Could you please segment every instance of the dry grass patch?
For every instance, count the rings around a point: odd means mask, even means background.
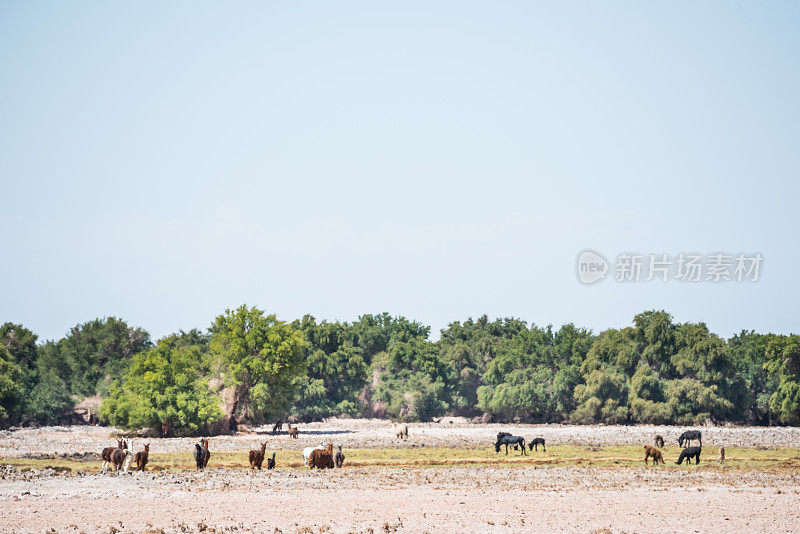
[[[365,468],[382,466],[395,467],[426,467],[468,465],[516,466],[529,465],[590,466],[613,468],[643,467],[643,449],[637,446],[611,446],[602,448],[566,445],[554,446],[543,452],[528,452],[523,456],[517,451],[495,453],[493,448],[477,449],[433,448],[361,449],[344,449],[347,457],[345,468]],[[740,469],[800,471],[800,448],[773,449],[726,449],[726,464],[717,464],[717,449],[710,447],[704,451],[699,467],[692,464],[692,469]],[[0,464],[25,469],[40,469],[51,468],[61,472],[98,472],[100,467],[100,461],[70,458],[0,458]],[[165,453],[151,452],[148,470],[156,472],[195,470],[195,464],[191,451],[177,453]],[[238,469],[249,469],[248,451],[218,452],[213,451],[209,468]],[[278,469],[293,468],[305,468],[300,451],[278,450],[276,460]],[[666,464],[658,469],[686,469],[686,465],[678,466],[674,464],[680,452],[679,447],[664,447],[663,451]]]

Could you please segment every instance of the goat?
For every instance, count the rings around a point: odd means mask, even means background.
[[[655,438],[655,446],[658,448],[663,448],[664,446],[664,438],[660,435],[656,435]]]
[[[644,445],[645,454],[644,461],[647,466],[648,462],[648,458],[653,458],[654,465],[658,465],[659,459],[663,465],[664,463],[663,456],[660,450],[654,447],[649,445]]]
[[[678,440],[679,446],[684,448],[684,442],[686,442],[686,445],[689,445],[691,441],[696,440],[699,442],[699,446],[702,447],[701,432],[696,430],[690,430],[682,433]]]
[[[343,465],[345,458],[345,457],[342,451],[342,447],[340,444],[337,451],[335,455],[335,464],[337,468],[341,468]]]
[[[688,447],[683,449],[676,464],[680,465],[685,458],[687,461],[687,465],[691,464],[691,459],[694,458],[696,459],[696,465],[699,464],[700,457],[701,451],[701,447],[694,446],[692,447]]]
[[[296,439],[298,439],[299,435],[299,431],[297,427],[292,427],[291,423],[287,423],[288,429],[288,434],[291,438]]]
[[[495,444],[496,453],[499,453],[502,446],[505,445],[506,449],[506,456],[508,453],[508,449],[509,445],[519,445],[521,448],[521,454],[524,455],[527,453],[525,452],[526,446],[524,437],[507,435],[499,439]]]
[[[529,448],[532,452],[535,448],[538,453],[538,445],[541,445],[543,447],[543,451],[546,452],[545,442],[544,438],[538,437],[533,439],[529,442]]]
[[[275,468],[276,464],[275,458],[276,454],[274,451],[273,454],[271,458],[267,458],[267,470],[271,470]]]
[[[111,464],[112,460],[112,453],[116,450],[123,450],[127,449],[127,441],[123,439],[117,439],[117,447],[107,447],[102,450],[101,454],[101,458],[102,462],[100,472],[103,472]]]
[[[144,471],[149,460],[149,450],[150,444],[146,443],[144,446],[144,450],[140,451],[135,454],[135,460],[137,471]]]
[[[207,465],[210,458],[210,454],[209,450],[208,439],[202,438],[199,443],[195,444],[194,456],[196,463],[196,468],[199,470],[205,469]]]
[[[249,458],[250,468],[254,470],[256,467],[261,470],[265,454],[266,442],[261,445],[261,450],[249,450]]]
[[[315,449],[309,457],[308,465],[310,469],[315,469],[334,468],[335,466],[332,451],[334,445],[329,444],[327,448],[323,450],[321,449]]]

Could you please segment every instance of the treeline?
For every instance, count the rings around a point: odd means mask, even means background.
[[[707,421],[765,425],[800,424],[800,336],[742,332],[725,341],[701,323],[675,323],[665,311],[648,311],[635,316],[632,326],[596,333],[568,324],[556,330],[508,318],[489,321],[487,317],[450,324],[435,342],[429,340],[430,328],[400,316],[365,315],[353,322],[327,322],[306,316],[289,324],[256,308],[241,307],[218,316],[207,331],[181,332],[153,342],[147,332],[112,317],[75,326],[62,340],[38,343],[36,335],[22,325],[7,323],[0,328],[0,426],[59,423],[85,397],[101,398],[100,421],[130,429],[148,427],[169,435],[229,432],[237,427],[293,418],[306,421],[332,416],[375,417],[422,422],[445,415],[460,415],[496,421],[602,423],[702,424]]]

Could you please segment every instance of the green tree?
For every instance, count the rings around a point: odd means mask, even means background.
[[[730,392],[736,413],[740,414],[739,418],[746,422],[761,424],[770,424],[774,420],[769,401],[771,396],[777,389],[779,385],[779,377],[770,374],[767,368],[767,348],[771,340],[776,337],[772,334],[758,334],[753,331],[743,331],[728,340],[727,344],[736,369],[736,375],[742,379],[743,385],[738,389]]]
[[[220,399],[211,393],[206,377],[208,373],[202,347],[176,335],[161,339],[153,349],[135,354],[122,380],[112,384],[109,396],[102,405],[100,417],[114,425],[129,429],[148,427],[161,428],[162,423],[167,423],[169,428],[178,435],[197,435],[224,415],[219,407]]]
[[[228,385],[234,387],[234,401],[230,415],[240,413],[257,422],[283,418],[291,407],[297,394],[298,383],[295,379],[305,371],[303,352],[305,342],[302,333],[291,325],[277,319],[275,315],[265,315],[262,310],[243,305],[234,310],[227,310],[215,320],[211,328],[212,336],[210,346],[211,352],[216,359]]]
[[[800,424],[800,336],[794,334],[789,336],[777,336],[770,340],[767,350],[768,361],[765,366],[771,375],[778,377],[779,383],[777,390],[770,396],[770,407],[777,415],[779,421],[784,424],[795,425]]]
[[[21,414],[23,407],[23,397],[24,393],[23,382],[23,378],[24,374],[22,368],[14,360],[4,344],[0,344],[0,427],[5,427],[17,421]]]
[[[30,392],[28,404],[26,410],[26,416],[42,424],[58,424],[63,413],[73,405],[72,401],[65,383],[54,371],[44,371],[39,373],[37,383]]]
[[[358,416],[362,410],[358,396],[366,384],[368,365],[362,348],[351,345],[351,339],[348,335],[348,325],[339,322],[329,323],[325,321],[319,323],[311,316],[307,316],[293,324],[303,332],[307,342],[304,346],[304,352],[307,363],[307,374],[297,379],[299,398],[294,407],[293,414],[306,420],[316,420],[333,415]]]
[[[623,424],[627,422],[629,411],[627,404],[629,381],[625,375],[611,370],[598,370],[593,371],[587,376],[585,384],[581,384],[576,387],[574,395],[578,406],[572,415],[573,422],[588,424],[600,422],[612,424]]]
[[[122,320],[112,317],[103,320],[99,319],[75,326],[66,337],[58,342],[59,357],[68,362],[70,369],[70,389],[73,394],[84,396],[90,396],[102,391],[104,386],[114,377],[120,377],[124,372],[133,356],[151,347],[149,334],[141,328],[130,327]]]
[[[419,338],[412,338],[411,341],[394,343],[387,352],[377,355],[373,361],[373,373],[379,377],[375,388],[375,398],[386,405],[388,414],[394,419],[427,421],[437,416],[443,415],[449,406],[450,393],[449,384],[452,384],[451,369],[440,356],[438,345]]]

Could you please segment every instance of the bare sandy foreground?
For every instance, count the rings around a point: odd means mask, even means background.
[[[252,473],[245,468],[150,472],[121,475],[86,473],[60,474],[51,469],[22,471],[0,466],[0,532],[275,532],[541,532],[800,532],[800,470],[790,466],[772,469],[738,468],[734,464],[711,468],[706,458],[699,468],[624,466],[611,467],[516,464],[419,467],[350,467],[321,472],[287,468]],[[285,434],[271,435],[265,427],[250,433],[212,437],[213,451],[246,451],[266,440],[270,449],[301,451],[304,446],[333,442],[348,448],[443,447],[476,449],[488,447],[501,429],[528,437],[543,436],[550,445],[570,444],[597,447],[650,443],[657,432],[673,443],[683,428],[646,426],[482,425],[456,419],[438,423],[409,425],[409,441],[398,441],[386,421],[334,420],[300,426],[300,439],[292,440]],[[54,427],[0,432],[0,459],[95,453],[114,443],[115,429],[99,427]],[[702,428],[704,447],[726,446],[759,449],[799,448],[800,428]],[[148,439],[155,454],[191,451],[196,438]]]
[[[800,530],[800,474],[729,471],[671,471],[644,468],[606,469],[587,467],[470,467],[344,469],[322,472],[289,469],[251,473],[243,470],[214,469],[204,473],[145,473],[128,476],[100,475],[79,476],[22,474],[5,468],[0,486],[0,529],[4,532],[193,532],[230,531],[285,532],[499,532],[789,532]]]

